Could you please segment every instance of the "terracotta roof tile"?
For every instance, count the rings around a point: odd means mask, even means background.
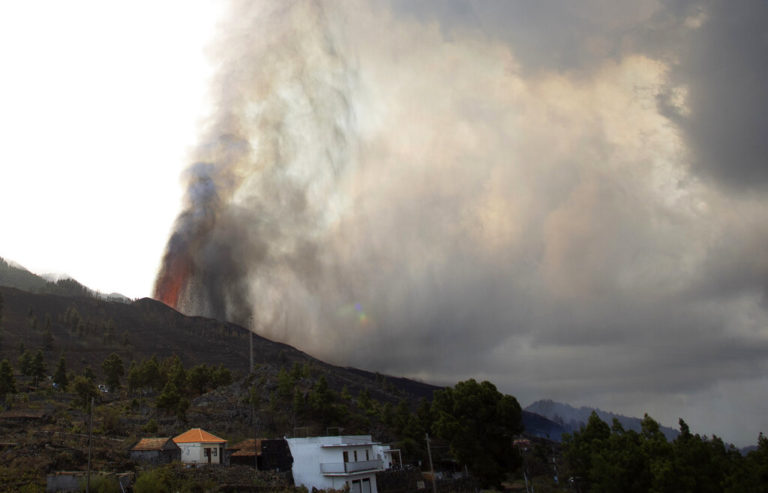
[[[247,439],[232,446],[227,448],[237,451],[232,454],[233,457],[253,456],[256,455],[261,455],[261,446],[262,438],[258,439]]]
[[[199,442],[206,443],[226,443],[226,440],[220,438],[200,428],[193,428],[173,438],[174,443],[195,443]]]
[[[143,438],[135,445],[130,449],[136,451],[141,451],[162,450],[170,438],[171,437],[157,437],[155,438]]]

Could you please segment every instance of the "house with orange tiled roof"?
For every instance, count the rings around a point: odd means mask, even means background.
[[[169,437],[156,437],[152,438],[143,438],[136,443],[129,451],[129,457],[136,462],[156,464],[165,464],[181,460],[181,454],[180,447]]]
[[[223,463],[223,455],[226,444],[226,440],[216,436],[200,428],[193,428],[173,438],[174,443],[181,449],[181,462],[193,464],[219,464]]]

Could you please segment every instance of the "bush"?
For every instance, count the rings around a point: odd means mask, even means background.
[[[142,430],[148,433],[157,433],[158,429],[158,425],[154,418],[151,418],[144,426]]]
[[[101,493],[121,493],[121,489],[116,478],[112,476],[104,475],[92,475],[90,479],[90,491]],[[86,491],[86,479],[81,479],[80,491]]]

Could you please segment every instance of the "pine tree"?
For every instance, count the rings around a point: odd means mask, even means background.
[[[19,350],[23,350],[17,362],[20,373],[25,376],[30,376],[32,371],[32,362],[33,358],[30,352],[23,348],[23,342]]]
[[[68,379],[66,369],[66,364],[65,359],[62,354],[57,366],[55,373],[53,377],[53,382],[61,391],[65,390],[68,385]]]
[[[113,391],[120,388],[120,378],[125,374],[123,363],[119,356],[115,353],[112,353],[102,364],[102,369],[106,377],[106,383],[110,391]]]
[[[7,359],[3,359],[0,363],[0,397],[4,397],[7,393],[16,393],[15,379],[13,374],[13,370],[10,364]]]
[[[35,387],[41,379],[45,378],[47,371],[47,367],[45,363],[44,356],[42,350],[38,350],[38,351],[33,358],[30,369],[30,374],[33,378],[34,383]]]

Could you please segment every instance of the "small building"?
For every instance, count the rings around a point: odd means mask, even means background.
[[[228,447],[225,451],[226,463],[232,465],[246,465],[252,467],[258,468],[258,464],[261,453],[261,439],[247,439]]]
[[[349,488],[350,493],[377,493],[376,472],[383,470],[383,460],[378,458],[373,448],[382,444],[373,441],[371,435],[355,435],[353,436],[330,436],[286,439],[293,459],[292,472],[296,486],[304,486],[309,489],[340,489]]]
[[[181,462],[192,464],[219,464],[223,463],[224,450],[226,446],[226,440],[220,438],[200,428],[192,428],[186,432],[173,438],[173,441],[179,446],[181,453]]]
[[[258,439],[247,439],[232,446],[228,446],[225,451],[226,463],[233,465],[245,465],[256,468],[263,471],[290,471],[293,461],[287,442],[283,439],[270,439],[260,438]]]
[[[261,439],[261,454],[259,464],[259,469],[266,471],[292,471],[293,459],[289,446],[285,439]]]
[[[155,464],[167,464],[172,462],[181,460],[181,451],[179,446],[169,437],[158,437],[154,438],[143,438],[132,447],[129,451],[129,455],[130,459],[136,462]]]
[[[392,469],[396,465],[402,466],[402,457],[399,449],[393,449],[388,445],[377,444],[372,447],[376,459],[382,460],[382,465],[384,470]],[[396,455],[398,459],[393,458]]]

